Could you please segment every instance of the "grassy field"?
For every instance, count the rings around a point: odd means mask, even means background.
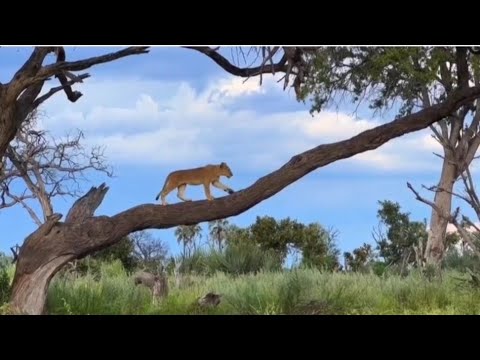
[[[316,270],[296,270],[288,272],[266,273],[233,277],[219,273],[209,277],[189,277],[189,281],[177,287],[174,279],[170,279],[170,292],[168,298],[158,303],[154,303],[150,292],[147,288],[134,285],[132,276],[127,276],[120,263],[104,264],[99,274],[73,278],[66,276],[56,278],[51,285],[48,300],[49,314],[480,314],[480,290],[459,279],[468,277],[454,272],[444,273],[441,279],[429,280],[423,276],[415,273],[403,278],[396,276],[379,277],[375,275],[363,274],[322,273]],[[217,308],[206,310],[201,309],[194,305],[196,299],[210,291],[223,294],[222,302]]]
[[[303,269],[279,272],[261,272],[255,275],[230,276],[220,273],[210,276],[188,276],[178,285],[173,277],[169,281],[170,288],[169,297],[160,301],[154,301],[149,288],[134,285],[133,275],[127,275],[119,262],[102,264],[99,271],[81,276],[66,275],[58,276],[54,279],[49,290],[48,314],[247,314],[252,315],[301,314],[480,314],[480,288],[467,280],[468,275],[453,271],[444,272],[442,277],[431,280],[417,272],[404,277],[390,275],[381,277],[371,274],[349,273],[323,273],[317,270]],[[220,305],[212,309],[202,309],[195,305],[197,299],[209,292],[215,292],[223,295]]]

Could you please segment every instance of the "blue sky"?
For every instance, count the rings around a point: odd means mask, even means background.
[[[95,66],[87,71],[93,76],[74,88],[85,94],[75,105],[67,101],[63,93],[57,94],[42,107],[41,126],[59,137],[79,127],[84,132],[86,146],[105,145],[109,164],[113,166],[116,177],[112,179],[98,174],[89,174],[90,182],[83,185],[85,190],[104,181],[111,187],[96,215],[112,215],[133,206],[153,202],[168,173],[173,170],[227,161],[235,176],[223,182],[237,190],[247,187],[260,177],[278,168],[295,154],[320,144],[346,139],[362,131],[392,119],[392,113],[377,118],[364,106],[354,115],[350,104],[329,109],[313,117],[308,113],[309,105],[296,102],[293,90],[283,90],[280,82],[268,75],[260,88],[258,78],[245,80],[227,74],[209,59],[191,50],[171,47],[154,47],[149,54],[124,58],[111,63]],[[318,222],[339,231],[338,246],[343,251],[351,250],[365,242],[373,243],[371,232],[377,224],[378,199],[397,201],[418,220],[430,217],[430,208],[417,202],[406,186],[407,180],[419,189],[421,184],[434,185],[440,173],[440,161],[432,152],[442,152],[427,130],[401,137],[377,149],[317,170],[246,212],[228,221],[243,226],[252,223],[256,216],[270,215],[279,218],[289,217],[304,222]],[[0,250],[6,252],[9,247],[22,241],[36,227],[23,208],[17,207],[0,211],[0,227],[2,231]],[[7,82],[30,53],[31,48],[0,48],[0,81]],[[67,50],[69,58],[77,59],[116,50],[103,47],[76,47]],[[152,230],[153,235],[166,241],[172,253],[179,251],[172,230]],[[55,200],[55,211],[65,214],[73,202],[71,198]],[[194,199],[203,199],[203,187],[187,187],[187,195]],[[178,201],[173,191],[168,198],[170,202]],[[52,80],[44,90],[59,84]],[[225,196],[215,188],[213,196]]]

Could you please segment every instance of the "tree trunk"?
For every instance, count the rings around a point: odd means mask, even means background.
[[[48,289],[50,281],[58,270],[71,258],[68,256],[63,256],[46,263],[32,273],[31,274],[25,273],[15,277],[15,282],[13,286],[10,304],[14,313],[21,314],[44,314]]]
[[[445,156],[440,179],[434,199],[434,203],[441,213],[432,208],[430,223],[430,229],[425,254],[427,264],[439,265],[443,258],[445,251],[445,240],[448,221],[443,214],[451,214],[452,197],[451,193],[457,176],[457,169],[454,163],[449,160],[449,156]]]
[[[107,241],[100,234],[93,231],[96,227],[88,225],[88,221],[92,219],[93,213],[102,201],[105,194],[108,189],[103,185],[98,188],[92,188],[87,194],[76,201],[69,212],[64,224],[59,223],[62,214],[54,214],[34,232],[27,237],[19,252],[14,279],[12,285],[12,294],[10,300],[10,305],[13,313],[38,315],[45,313],[45,308],[49,284],[54,275],[69,261],[80,258],[94,251],[95,247],[100,249],[106,246],[98,242]],[[106,223],[99,226],[106,226],[110,232],[111,227]],[[114,242],[108,241],[109,245]]]

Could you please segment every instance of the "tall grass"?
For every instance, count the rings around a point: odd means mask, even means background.
[[[413,273],[406,277],[394,276],[381,277],[371,274],[361,274],[323,273],[314,269],[301,269],[279,272],[261,271],[257,273],[233,276],[218,272],[210,276],[201,275],[193,276],[191,285],[176,287],[174,279],[170,278],[170,294],[165,300],[153,303],[150,291],[143,287],[134,285],[132,276],[127,275],[119,263],[103,264],[99,276],[95,278],[89,274],[76,278],[65,276],[54,279],[48,295],[48,309],[51,314],[310,314],[480,314],[480,290],[459,280],[463,275],[451,271],[446,273],[440,278],[429,280],[419,273]],[[211,291],[222,294],[222,301],[217,308],[204,310],[195,305],[196,299]]]

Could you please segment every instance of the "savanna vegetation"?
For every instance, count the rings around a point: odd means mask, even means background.
[[[372,112],[392,112],[392,120],[337,143],[321,144],[300,154],[293,154],[290,161],[246,188],[221,198],[168,205],[140,204],[111,216],[94,214],[109,190],[106,182],[85,192],[78,180],[93,172],[112,175],[101,148],[85,149],[82,133],[69,138],[55,139],[37,127],[38,111],[44,102],[57,94],[64,94],[72,104],[81,100],[82,94],[72,89],[77,82],[88,81],[90,74],[76,72],[131,56],[148,56],[149,47],[131,47],[104,55],[76,61],[68,61],[68,50],[60,47],[36,47],[8,83],[0,83],[0,210],[5,211],[19,205],[39,228],[12,250],[12,258],[2,256],[0,267],[0,296],[3,312],[32,314],[51,313],[196,313],[200,312],[264,314],[319,313],[478,313],[478,222],[463,215],[462,208],[451,209],[455,196],[480,219],[480,203],[470,168],[480,144],[480,73],[478,49],[469,47],[419,47],[259,47],[237,52],[238,57],[253,65],[238,66],[238,61],[228,61],[223,48],[185,47],[193,56],[206,56],[232,76],[262,79],[263,74],[284,73],[283,87],[293,86],[298,101],[309,101],[312,114],[345,100],[367,105]],[[379,229],[360,247],[341,255],[338,250],[336,232],[322,228],[320,223],[303,224],[295,220],[295,213],[285,220],[264,216],[244,229],[226,222],[279,192],[284,188],[319,168],[366,151],[372,151],[393,139],[428,127],[442,148],[438,183],[423,187],[434,194],[432,200],[420,193],[417,186],[408,185],[414,197],[431,210],[429,221],[412,220],[393,199],[379,202]],[[180,256],[172,257],[162,242],[151,238],[147,230],[174,228],[182,249]],[[55,212],[55,198],[68,196],[76,200],[66,215]],[[207,246],[199,243],[201,226],[210,225]],[[43,93],[44,84],[52,81],[60,83]],[[446,231],[449,223],[457,229],[453,234]],[[155,275],[139,278],[138,271]],[[456,183],[465,189],[462,193],[456,191]],[[54,54],[54,62],[48,63],[49,54]]]

